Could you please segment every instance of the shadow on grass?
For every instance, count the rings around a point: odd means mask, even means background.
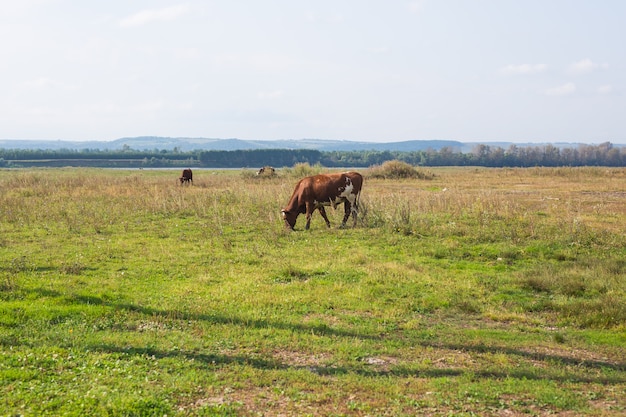
[[[3,288],[2,282],[0,282],[0,300],[4,301],[17,300],[21,300],[26,298],[30,299],[49,298],[53,298],[60,297],[61,293],[58,291],[39,287],[39,288],[28,289],[22,288],[18,286],[7,288]]]
[[[88,349],[104,353],[137,356],[144,356],[159,359],[169,358],[190,360],[210,366],[219,367],[233,364],[248,366],[263,370],[276,370],[280,371],[295,370],[309,371],[321,376],[328,376],[357,375],[370,378],[388,378],[392,377],[401,378],[431,378],[471,376],[473,378],[502,380],[510,378],[524,380],[546,380],[559,382],[580,383],[599,383],[605,385],[616,385],[626,383],[626,378],[615,375],[608,376],[604,375],[598,376],[582,375],[571,373],[564,373],[562,369],[551,370],[547,369],[541,369],[536,372],[529,370],[505,370],[499,371],[452,368],[422,369],[415,369],[400,366],[383,370],[358,365],[352,366],[314,366],[292,365],[273,359],[267,359],[238,355],[209,354],[179,351],[164,351],[152,348],[140,348],[132,347],[126,348],[110,345],[92,345]]]
[[[172,351],[164,351],[148,347],[144,348],[130,347],[126,348],[110,345],[96,345],[88,347],[89,349],[103,353],[119,354],[133,356],[143,356],[152,357],[158,359],[170,358],[191,360],[208,365],[218,367],[224,365],[237,364],[251,366],[258,369],[271,370],[283,370],[290,369],[290,367],[277,361],[258,358],[254,358],[241,355],[237,355],[231,356],[219,354],[210,354],[187,352],[178,350]]]
[[[185,320],[204,321],[216,324],[236,325],[246,327],[262,329],[272,328],[277,329],[301,332],[324,336],[333,336],[366,339],[380,339],[380,336],[374,335],[366,335],[346,330],[332,328],[324,324],[310,324],[312,325],[285,322],[262,319],[257,319],[233,316],[214,314],[198,314],[181,311],[171,310],[163,310],[126,303],[117,303],[106,301],[99,297],[79,295],[68,298],[69,302],[93,305],[102,305],[116,309],[125,310],[153,317],[159,317],[172,320]]]
[[[508,356],[517,356],[542,362],[557,363],[563,365],[576,366],[580,368],[593,369],[608,369],[616,371],[626,372],[626,362],[620,362],[614,363],[603,361],[580,359],[572,357],[534,352],[530,352],[513,348],[497,346],[490,346],[482,344],[470,345],[421,342],[420,346],[457,351],[496,354],[504,354]]]
[[[93,346],[92,348],[100,351],[130,355],[148,355],[157,358],[173,358],[180,357],[197,361],[213,366],[233,364],[240,364],[268,370],[305,369],[320,375],[331,375],[354,374],[371,377],[407,377],[430,378],[469,375],[480,378],[499,379],[508,378],[583,383],[621,384],[626,383],[626,377],[618,373],[626,372],[626,363],[579,359],[561,355],[532,352],[507,347],[467,344],[440,343],[416,340],[414,344],[428,348],[480,353],[503,354],[510,356],[516,356],[545,363],[545,367],[529,369],[505,369],[501,370],[485,369],[440,368],[434,369],[415,369],[409,365],[394,366],[389,369],[382,369],[365,364],[350,366],[295,366],[272,359],[267,359],[238,355],[207,354],[175,350],[170,352],[149,348],[124,348],[108,345]],[[212,314],[194,314],[185,312],[162,310],[125,303],[115,303],[91,296],[75,296],[67,301],[78,303],[104,306],[172,320],[193,320],[255,328],[273,328],[332,337],[344,337],[377,340],[384,339],[383,335],[365,335],[350,331],[332,328],[325,325],[308,325],[269,320],[251,319],[241,317]],[[591,371],[602,372],[607,371],[608,375],[599,373],[591,374]],[[564,367],[574,367],[572,372]]]
[[[0,272],[8,274],[16,274],[21,272],[36,273],[40,273],[57,272],[65,274],[76,275],[72,273],[72,266],[78,271],[96,271],[98,268],[85,266],[78,264],[74,265],[70,264],[59,267],[53,266],[38,266],[30,265],[27,261],[13,260],[7,264],[0,266]]]

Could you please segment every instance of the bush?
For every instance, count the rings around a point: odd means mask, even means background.
[[[316,175],[322,173],[324,168],[319,164],[312,166],[308,163],[297,163],[291,168],[287,168],[285,171],[290,175],[297,178],[301,178],[309,176]]]
[[[397,160],[385,161],[382,165],[377,165],[369,168],[368,176],[373,178],[392,179],[410,179],[414,178],[421,179],[432,179],[435,175],[425,173],[417,169],[413,166],[405,162]]]

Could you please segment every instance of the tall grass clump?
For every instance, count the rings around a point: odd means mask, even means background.
[[[284,169],[285,173],[289,176],[293,178],[303,178],[309,176],[320,174],[329,171],[325,168],[319,163],[312,166],[307,162],[305,163],[296,163],[293,167]]]
[[[611,256],[601,259],[585,259],[579,260],[557,256],[555,259],[549,259],[541,264],[518,273],[520,277],[518,282],[521,287],[535,293],[535,304],[531,308],[536,311],[550,311],[558,313],[558,320],[565,324],[589,328],[616,328],[626,326],[626,304],[617,301],[626,297],[626,289],[623,277],[623,260]]]
[[[370,167],[367,172],[367,177],[371,178],[386,179],[421,179],[426,180],[434,178],[432,173],[427,173],[405,162],[398,160],[392,160],[382,163],[384,164]]]

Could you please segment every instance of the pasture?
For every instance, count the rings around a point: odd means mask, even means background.
[[[452,168],[428,169],[431,179],[379,179],[365,176],[357,228],[338,229],[344,209],[326,209],[334,227],[328,230],[317,211],[307,232],[301,215],[293,233],[286,230],[280,214],[299,178],[321,168],[299,166],[263,178],[246,171],[194,170],[194,185],[179,185],[180,171],[69,169],[0,170],[0,415],[200,416],[307,415],[316,416],[521,415],[605,416],[626,414],[626,169],[589,168],[519,169]]]

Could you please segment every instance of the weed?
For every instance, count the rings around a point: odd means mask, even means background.
[[[0,291],[4,293],[7,292],[12,292],[16,290],[17,288],[17,281],[14,274],[10,273],[2,273],[4,274],[0,274]]]
[[[60,270],[63,274],[74,275],[79,275],[86,269],[85,265],[78,261],[73,261],[75,262],[71,262],[67,263],[65,262],[61,265]]]
[[[34,266],[30,259],[25,256],[20,256],[10,260],[7,269],[8,272],[12,274],[18,274],[24,272],[30,272],[34,270]]]

